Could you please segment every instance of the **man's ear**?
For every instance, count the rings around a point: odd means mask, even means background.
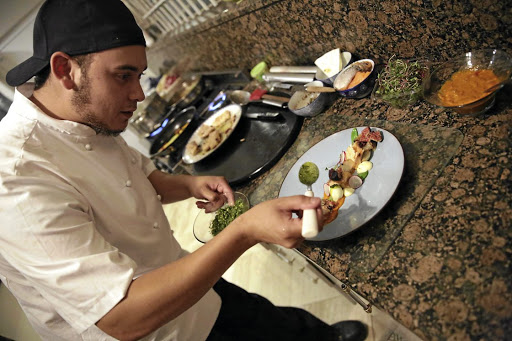
[[[61,52],[56,52],[52,54],[50,61],[51,72],[55,78],[64,88],[68,90],[72,89],[76,89],[78,80],[80,73],[80,69],[78,65],[70,56],[65,53]]]

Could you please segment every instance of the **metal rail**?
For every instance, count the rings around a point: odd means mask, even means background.
[[[216,0],[122,0],[130,9],[143,29],[157,39],[161,36],[168,35],[173,36],[185,31],[214,16],[213,9],[219,5],[220,1]]]

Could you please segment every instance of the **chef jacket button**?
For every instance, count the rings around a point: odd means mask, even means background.
[[[128,187],[131,187],[132,183],[130,180],[127,180],[125,184],[127,188]]]
[[[86,150],[88,151],[92,150],[92,146],[90,144],[86,144],[85,147]]]
[[[131,161],[134,165],[136,163],[136,159],[134,158],[132,158]]]
[[[154,230],[155,229],[158,229],[159,227],[158,223],[156,221],[153,225]]]
[[[160,202],[161,200],[161,195],[157,195],[157,198]]]

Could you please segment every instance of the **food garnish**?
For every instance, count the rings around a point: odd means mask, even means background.
[[[210,230],[212,235],[215,236],[219,233],[234,220],[249,209],[243,199],[237,199],[233,206],[226,205],[221,208],[217,211],[213,220],[210,225]]]
[[[384,69],[379,74],[377,78],[377,83],[376,94],[394,107],[399,108],[403,108],[410,104],[414,103],[422,97],[422,80],[427,74],[429,68],[418,61],[409,61],[398,59],[393,55],[388,61]]]
[[[306,162],[300,167],[299,174],[299,181],[304,184],[308,186],[312,185],[318,179],[319,175],[319,170],[317,166],[312,162]]]
[[[351,132],[351,143],[354,143],[355,141],[358,136],[358,132],[356,128],[353,128]]]

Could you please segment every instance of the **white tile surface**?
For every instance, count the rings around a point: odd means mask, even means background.
[[[343,320],[352,319],[363,321],[369,326],[369,335],[367,340],[384,341],[417,341],[419,338],[383,312],[372,306],[372,314],[365,313],[364,309],[339,288],[339,281],[331,282],[317,272],[317,270],[295,251],[267,245],[256,245],[241,256],[226,272],[223,276],[226,280],[238,285],[250,292],[258,293],[277,305],[302,307],[329,324]],[[0,336],[8,337],[17,340],[36,341],[41,340],[33,331],[14,298],[2,284],[0,288]],[[194,238],[192,231],[193,224],[195,217],[199,211],[196,207],[194,198],[173,204],[163,206],[177,239],[187,251],[192,252],[203,245]]]
[[[3,284],[0,287],[0,336],[6,337],[13,340],[24,341],[40,341],[39,336],[34,331],[13,295],[9,291]]]
[[[319,275],[316,269],[295,251],[273,246],[256,245],[241,256],[224,274],[223,278],[251,292],[260,294],[268,299],[274,304],[301,307],[309,311],[322,320],[330,324],[340,321],[350,319],[360,320],[369,326],[369,334],[367,340],[384,341],[416,341],[420,339],[385,313],[372,306],[372,312],[368,313],[347,294],[340,289],[340,282],[336,280],[332,282]],[[203,245],[196,241],[192,232],[193,222],[199,210],[195,206],[195,199],[191,199],[173,204],[163,206],[176,237],[185,249],[192,252]],[[361,298],[366,303],[367,301]]]

